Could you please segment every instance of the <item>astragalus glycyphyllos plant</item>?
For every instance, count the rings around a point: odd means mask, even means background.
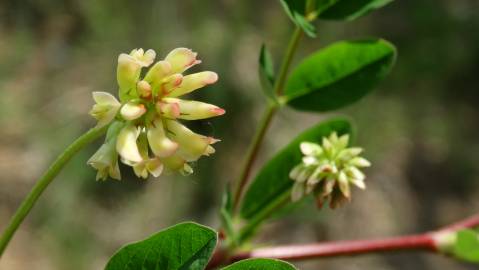
[[[294,266],[281,260],[293,261],[335,256],[399,250],[426,250],[453,256],[464,261],[479,262],[479,240],[476,228],[479,224],[479,214],[441,229],[421,234],[382,239],[317,243],[257,248],[249,242],[272,215],[277,218],[288,213],[285,209],[314,196],[320,209],[327,202],[332,209],[352,199],[353,185],[364,190],[366,168],[372,164],[362,156],[362,148],[352,146],[354,135],[349,119],[339,117],[322,121],[302,132],[260,168],[255,176],[251,178],[252,168],[272,120],[278,111],[287,106],[294,109],[314,113],[332,111],[356,102],[370,92],[391,70],[396,58],[396,49],[391,43],[382,39],[366,39],[339,41],[313,53],[303,59],[292,69],[294,56],[304,34],[312,38],[317,36],[316,25],[319,20],[352,21],[391,2],[391,0],[280,0],[281,5],[296,27],[278,66],[264,44],[259,52],[259,77],[267,104],[238,177],[225,192],[219,214],[221,239],[214,229],[190,222],[178,224],[157,233],[144,240],[124,246],[107,263],[106,270],[127,269],[155,269],[164,270],[183,269],[202,270],[225,266],[224,270],[295,270]],[[20,206],[0,239],[0,256],[4,251],[13,235],[42,193],[72,156],[85,146],[106,134],[104,142],[87,162],[97,171],[97,180],[120,179],[119,161],[131,167],[138,178],[160,177],[164,172],[186,174],[194,173],[190,164],[215,152],[213,145],[218,139],[196,134],[185,125],[185,121],[203,119],[221,115],[226,111],[214,105],[184,99],[184,95],[217,81],[216,73],[207,71],[185,75],[185,71],[200,62],[192,49],[179,48],[172,51],[162,60],[155,62],[156,54],[153,50],[134,49],[128,54],[120,54],[117,68],[118,98],[107,92],[93,92],[95,104],[89,113],[98,121],[96,126],[74,141],[37,182]]]

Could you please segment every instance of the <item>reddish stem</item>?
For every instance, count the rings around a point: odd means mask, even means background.
[[[403,250],[420,250],[435,251],[436,249],[433,239],[429,234],[415,235],[391,238],[372,240],[341,241],[311,244],[280,246],[268,248],[261,248],[248,252],[236,254],[231,261],[235,261],[247,258],[254,258],[258,257],[265,258],[271,258],[291,261],[325,257],[347,256],[375,252],[381,252]]]
[[[453,224],[442,228],[434,232],[429,232],[421,234],[371,240],[340,241],[297,245],[291,245],[262,248],[255,249],[251,251],[237,253],[228,257],[224,255],[228,254],[217,249],[212,260],[206,269],[212,269],[220,264],[229,263],[249,258],[271,258],[292,261],[326,257],[348,256],[368,253],[394,251],[407,250],[419,250],[436,252],[438,248],[434,238],[437,234],[449,231],[454,231],[466,228],[473,228],[479,226],[479,214],[475,215]]]
[[[465,228],[474,228],[479,226],[479,213],[477,214],[472,216],[468,218],[464,219],[460,221],[444,227],[438,231],[450,231],[459,230]]]

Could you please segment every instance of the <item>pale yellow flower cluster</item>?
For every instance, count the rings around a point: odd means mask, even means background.
[[[124,164],[131,166],[138,177],[147,178],[150,174],[156,177],[161,175],[163,171],[177,171],[183,174],[188,174],[194,172],[188,163],[196,161],[202,156],[208,156],[216,151],[211,145],[219,141],[213,138],[197,134],[182,124],[177,120],[194,120],[208,118],[224,114],[224,110],[214,105],[197,101],[180,99],[184,95],[217,81],[218,77],[216,73],[209,71],[205,71],[187,75],[182,75],[186,70],[202,61],[196,59],[197,54],[187,48],[177,48],[172,51],[163,59],[153,64],[157,53],[152,50],[135,49],[129,54],[121,53],[118,59],[117,76],[120,102],[111,94],[104,92],[94,92],[93,97],[96,103],[90,113],[94,117],[98,120],[98,126],[110,125],[108,131],[105,142],[101,147],[90,159],[87,163],[98,170],[97,179],[105,179],[109,176],[116,179],[120,179],[120,173],[118,165],[118,155]],[[142,69],[148,67],[152,65],[142,78]]]

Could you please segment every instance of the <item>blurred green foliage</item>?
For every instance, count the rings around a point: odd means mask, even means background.
[[[53,0],[5,0],[0,2],[0,192],[0,231],[38,176],[61,150],[95,122],[86,114],[92,104],[91,91],[116,91],[115,67],[118,54],[138,47],[153,48],[160,54],[178,46],[193,47],[203,61],[201,69],[218,71],[221,79],[216,85],[195,93],[193,98],[226,107],[227,115],[214,120],[214,130],[208,121],[198,122],[192,128],[199,132],[221,138],[215,155],[196,164],[195,175],[188,178],[175,176],[145,181],[137,180],[129,170],[122,170],[125,181],[95,182],[95,172],[84,163],[99,145],[90,147],[78,155],[47,191],[14,239],[10,248],[0,262],[0,269],[101,269],[107,260],[123,243],[142,238],[160,229],[188,219],[213,226],[218,225],[217,210],[224,184],[236,176],[261,108],[265,103],[257,76],[257,59],[262,42],[266,43],[275,57],[282,51],[292,30],[292,25],[278,1],[228,0],[202,1]],[[304,56],[337,40],[378,36],[394,42],[399,51],[398,61],[393,72],[373,95],[346,109],[346,113],[353,116],[358,135],[356,144],[365,148],[367,157],[374,165],[368,172],[368,192],[354,194],[354,204],[334,213],[317,211],[313,208],[296,213],[288,220],[270,225],[280,237],[273,238],[266,232],[262,236],[266,241],[281,242],[360,238],[431,229],[467,215],[479,208],[479,166],[479,90],[479,2],[475,0],[419,0],[415,1],[396,1],[379,11],[358,20],[352,28],[338,22],[320,22],[317,26],[318,38],[301,45],[299,55]],[[305,264],[300,269],[317,269],[317,265],[332,269],[475,269],[468,265],[425,254],[398,254],[330,260]],[[260,163],[264,161],[293,138],[297,133],[319,120],[316,115],[288,111],[281,114],[270,132]]]

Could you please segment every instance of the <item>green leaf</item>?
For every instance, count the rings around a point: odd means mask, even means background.
[[[306,0],[280,0],[286,12],[293,22],[302,28],[309,35],[315,36],[315,28],[310,21],[318,18],[328,20],[341,20],[350,21],[356,19],[384,6],[394,1],[392,0],[315,0],[314,6],[309,14],[306,14]],[[310,20],[305,19],[310,17]]]
[[[302,155],[299,149],[300,142],[307,141],[318,142],[324,137],[335,131],[340,135],[353,132],[349,121],[341,118],[330,120],[318,124],[305,131],[298,136],[271,159],[259,172],[249,187],[245,194],[241,208],[241,216],[248,220],[255,219],[256,216],[262,216],[262,212],[267,210],[279,200],[289,200],[291,189],[294,182],[289,177],[289,173],[294,166],[301,162]]]
[[[275,76],[273,60],[271,54],[264,44],[261,47],[259,58],[259,70],[258,70],[260,82],[264,93],[269,99],[274,101],[276,99],[273,87],[275,82]]]
[[[119,250],[110,260],[105,269],[108,270],[151,270],[155,269],[160,270],[202,270],[208,262],[217,242],[217,233],[213,230],[207,227],[189,222],[179,224],[161,231],[142,241],[127,245]]]
[[[334,20],[344,20],[349,21],[354,20],[386,5],[394,1],[392,0],[339,0],[334,3],[324,10],[322,10],[319,16],[321,19]]]
[[[306,17],[305,12],[306,0],[301,0],[297,1],[291,0],[279,0],[282,5],[289,18],[309,36],[313,38],[316,37],[316,30],[314,26]]]
[[[475,263],[479,263],[479,233],[473,230],[468,229],[466,230],[462,230],[457,233],[457,239],[453,251],[456,257],[466,261]]]
[[[337,109],[355,102],[370,92],[390,71],[396,59],[396,48],[390,43],[381,39],[349,41],[338,42],[319,51],[306,58],[294,69],[287,82],[284,95],[288,105],[298,110],[317,111],[327,111]]]
[[[297,270],[294,266],[286,262],[278,260],[270,259],[248,259],[246,260],[240,261],[229,266],[225,268],[222,268],[222,270]]]

